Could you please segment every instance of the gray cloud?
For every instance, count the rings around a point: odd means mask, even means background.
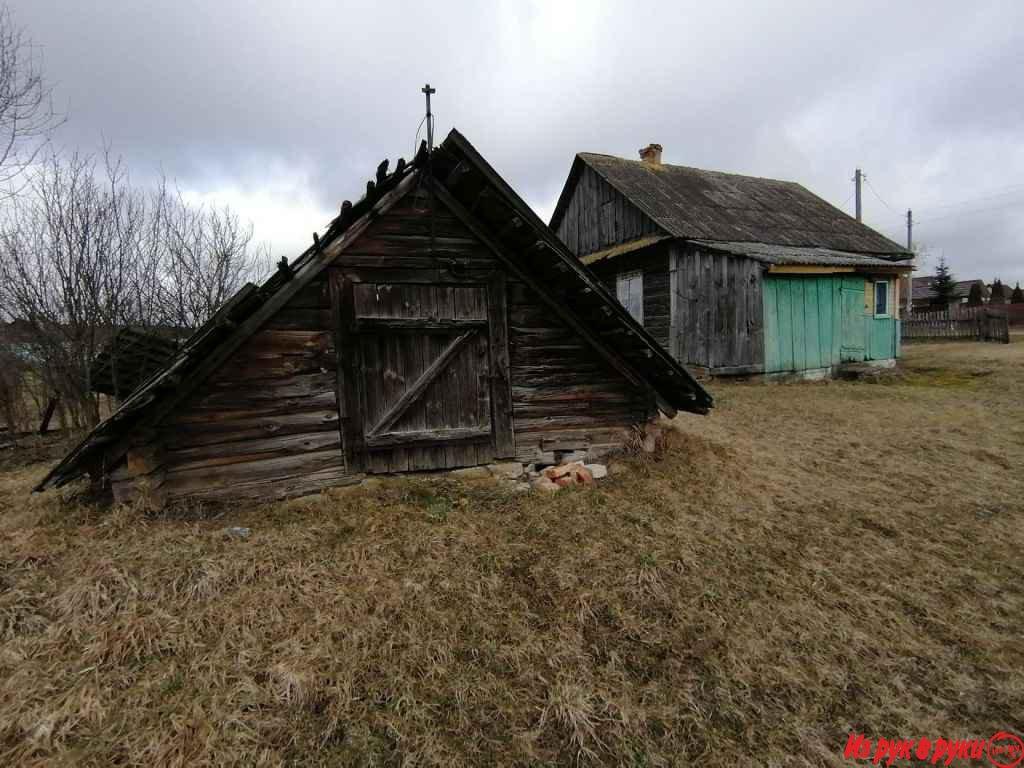
[[[904,210],[915,208],[919,241],[949,260],[958,276],[1024,280],[1024,149],[1021,75],[1024,71],[1024,7],[1017,3],[857,3],[842,7],[815,2],[686,4],[682,3],[403,3],[369,8],[356,4],[278,4],[230,0],[83,4],[14,0],[12,12],[40,46],[59,100],[70,112],[59,141],[71,147],[95,147],[104,139],[127,157],[138,179],[163,170],[196,196],[226,198],[284,253],[300,249],[344,197],[357,197],[381,157],[410,156],[422,110],[421,84],[427,79],[437,87],[438,132],[457,125],[542,215],[550,213],[575,151],[601,151],[630,157],[650,140],[664,144],[668,162],[796,180],[840,206],[850,197],[853,167],[864,167],[873,188],[864,193],[867,222],[902,241]],[[979,199],[1014,186],[1013,194]]]

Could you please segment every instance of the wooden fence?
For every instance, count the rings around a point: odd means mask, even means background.
[[[960,339],[1009,343],[1009,330],[1008,313],[1002,308],[978,307],[958,307],[953,310],[945,310],[926,312],[915,312],[903,319],[901,323],[901,340],[938,339]]]

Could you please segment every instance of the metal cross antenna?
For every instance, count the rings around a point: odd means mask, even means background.
[[[428,151],[432,151],[433,147],[433,122],[430,103],[431,94],[436,93],[436,89],[432,88],[428,82],[421,90],[426,95],[426,111],[427,133],[427,143]]]

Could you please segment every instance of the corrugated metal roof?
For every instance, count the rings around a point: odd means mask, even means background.
[[[785,246],[761,243],[735,242],[724,242],[704,240],[690,240],[695,244],[715,251],[744,256],[765,263],[775,265],[801,265],[859,267],[888,267],[899,266],[910,267],[909,259],[899,260],[818,247],[807,247]]]
[[[902,256],[907,253],[905,249],[812,193],[798,183],[664,164],[658,166],[601,154],[581,153],[576,158],[591,168],[670,234],[680,238],[826,248],[847,252]],[[552,220],[552,227],[556,229],[562,212],[561,203]]]

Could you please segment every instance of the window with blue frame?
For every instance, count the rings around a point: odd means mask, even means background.
[[[874,283],[875,298],[874,315],[877,317],[888,317],[890,313],[889,302],[889,281],[878,281]]]

